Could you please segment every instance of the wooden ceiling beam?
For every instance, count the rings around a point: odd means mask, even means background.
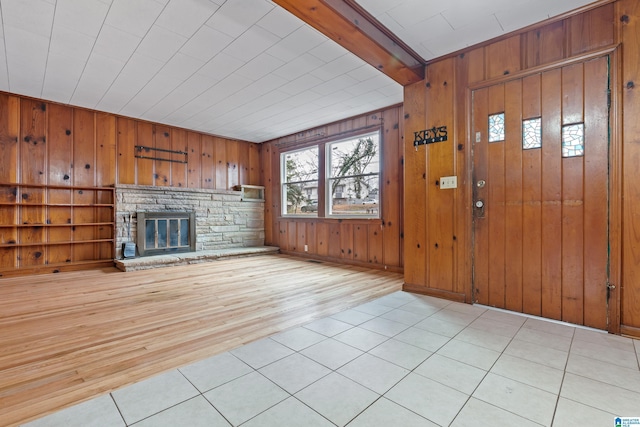
[[[302,20],[399,83],[405,86],[424,79],[424,60],[407,46],[385,29],[363,9],[351,0],[272,0],[277,4]]]

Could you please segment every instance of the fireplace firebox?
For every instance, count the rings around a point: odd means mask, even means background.
[[[140,256],[144,256],[182,252],[192,252],[196,251],[196,232],[195,227],[196,223],[195,212],[180,212],[166,211],[164,212],[137,212],[137,248]]]

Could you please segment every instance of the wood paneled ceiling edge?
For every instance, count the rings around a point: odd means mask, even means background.
[[[375,19],[354,2],[349,0],[272,0],[277,4],[379,70],[400,84],[404,86],[423,80],[425,61],[416,53],[407,46],[403,42],[380,26]]]

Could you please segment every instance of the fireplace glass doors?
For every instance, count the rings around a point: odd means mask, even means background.
[[[195,212],[137,212],[137,237],[138,251],[141,256],[180,252],[188,252],[195,251]]]

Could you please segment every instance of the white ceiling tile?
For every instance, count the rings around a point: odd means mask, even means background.
[[[101,98],[96,106],[97,110],[117,113],[143,88],[147,81],[138,80],[124,74],[120,74],[109,88],[102,98]]]
[[[49,37],[51,30],[54,17],[54,5],[41,0],[3,0],[1,5],[2,9],[2,16],[5,27],[8,26],[29,31],[44,37]]]
[[[427,19],[443,11],[447,5],[448,2],[440,0],[414,0],[402,2],[395,7],[385,12],[403,27],[411,26]],[[472,3],[467,0],[466,3]]]
[[[145,36],[164,8],[163,5],[153,0],[115,0],[111,6],[107,17],[105,23],[141,38]]]
[[[75,31],[75,30],[56,25],[53,29],[51,37],[50,48],[49,48],[52,53],[57,53],[66,55],[78,59],[87,60],[92,50],[96,40],[94,37]]]
[[[0,90],[9,91],[8,70],[7,66],[6,57],[5,47],[4,43],[0,43]]]
[[[304,54],[291,61],[274,71],[274,74],[278,75],[286,79],[291,81],[320,67],[325,65],[321,60],[309,54]]]
[[[198,98],[206,101],[209,105],[213,105],[231,96],[235,93],[246,87],[253,82],[246,78],[236,74],[232,74],[204,92]]]
[[[346,74],[350,76],[359,81],[364,81],[378,76],[382,74],[379,70],[370,65],[366,63]]]
[[[93,50],[94,53],[120,61],[125,62],[129,59],[139,44],[141,40],[140,38],[116,28],[108,25],[104,25],[101,30]]]
[[[359,4],[370,13],[375,16],[386,12],[390,9],[396,6],[396,2],[391,2],[388,0],[358,0],[355,2]]]
[[[144,117],[143,115],[151,106],[155,104],[176,88],[182,82],[160,74],[157,74],[148,84],[137,93],[135,97],[124,106],[120,111],[121,114],[134,117]]]
[[[122,74],[144,83],[148,82],[156,74],[157,74],[164,65],[164,62],[144,55],[137,52],[134,53],[124,67],[122,71]]]
[[[94,108],[122,70],[125,64],[124,62],[98,54],[92,53],[82,75],[79,83],[71,99],[71,104]]]
[[[271,73],[275,70],[282,66],[284,62],[266,53],[262,53],[247,63],[236,71],[240,75],[255,81],[266,75]]]
[[[239,60],[224,53],[220,53],[204,65],[197,73],[207,76],[214,77],[219,80],[222,80],[245,64],[244,61]]]
[[[424,43],[425,47],[438,56],[459,50],[476,43],[477,37],[483,40],[487,40],[497,36],[503,33],[502,28],[493,14],[489,16],[480,17],[477,22],[461,28],[457,30],[448,37],[443,39],[435,39]]]
[[[42,93],[42,96],[46,99],[50,99],[59,102],[68,103],[79,81],[86,64],[84,61],[72,55],[51,52],[48,56],[46,67],[46,71]]]
[[[157,20],[156,24],[182,35],[186,37],[190,37],[219,9],[218,5],[208,0],[171,0],[167,5]]]
[[[319,67],[311,72],[311,74],[323,80],[330,80],[349,72],[363,65],[363,61],[351,54],[346,54],[336,59]]]
[[[5,41],[7,48],[6,54],[10,87],[11,91],[21,94],[40,97],[44,78],[48,53],[48,38],[39,35],[35,33],[10,26],[5,26]]]
[[[316,92],[309,90],[305,90],[305,91],[292,96],[291,96],[282,102],[287,106],[292,107],[297,107],[301,105],[313,103],[313,102],[322,97],[322,95]]]
[[[177,53],[172,59],[168,61],[161,71],[161,73],[166,75],[181,82],[185,81],[187,79],[202,67],[206,63],[203,61],[181,53]]]
[[[323,83],[323,81],[309,74],[306,74],[282,86],[280,90],[284,92],[293,96],[299,94],[304,91],[311,90],[316,86]]]
[[[157,114],[164,113],[163,117],[166,117],[182,107],[198,96],[203,90],[211,87],[217,83],[217,81],[201,75],[196,74],[184,82],[155,105],[149,110]]]
[[[67,28],[94,38],[98,35],[109,10],[109,6],[97,0],[58,0],[56,6],[54,23],[57,28],[59,26]]]
[[[327,40],[307,52],[325,62],[330,62],[348,53],[346,49],[331,40]]]
[[[263,0],[227,0],[207,22],[207,25],[232,37],[238,37],[257,22],[275,7],[271,2]]]
[[[136,50],[138,52],[144,55],[163,61],[169,60],[186,42],[187,38],[157,25],[154,25],[142,40]]]
[[[308,26],[303,26],[286,37],[281,40],[266,52],[284,61],[290,61],[319,45],[328,39],[325,36],[321,34],[314,29]]]
[[[506,32],[512,31],[516,29],[524,27],[536,22],[549,18],[549,9],[545,7],[541,7],[540,0],[533,0],[518,4],[518,8],[506,8],[500,11],[496,12],[496,17]]]
[[[232,37],[227,35],[208,26],[202,26],[184,45],[180,50],[183,53],[202,60],[206,62],[210,60],[219,53],[234,40]]]
[[[227,46],[223,52],[229,55],[246,62],[254,58],[276,43],[281,40],[277,36],[259,27],[255,26],[249,29]]]
[[[258,26],[276,35],[282,39],[303,25],[303,22],[281,7],[275,7],[261,19],[257,23]]]
[[[484,2],[468,2],[468,0],[452,0],[446,3],[446,9],[442,11],[442,15],[454,29],[458,29],[467,25],[471,25],[480,17],[491,15],[498,11],[506,9],[513,5],[518,5],[523,0],[487,0]]]

